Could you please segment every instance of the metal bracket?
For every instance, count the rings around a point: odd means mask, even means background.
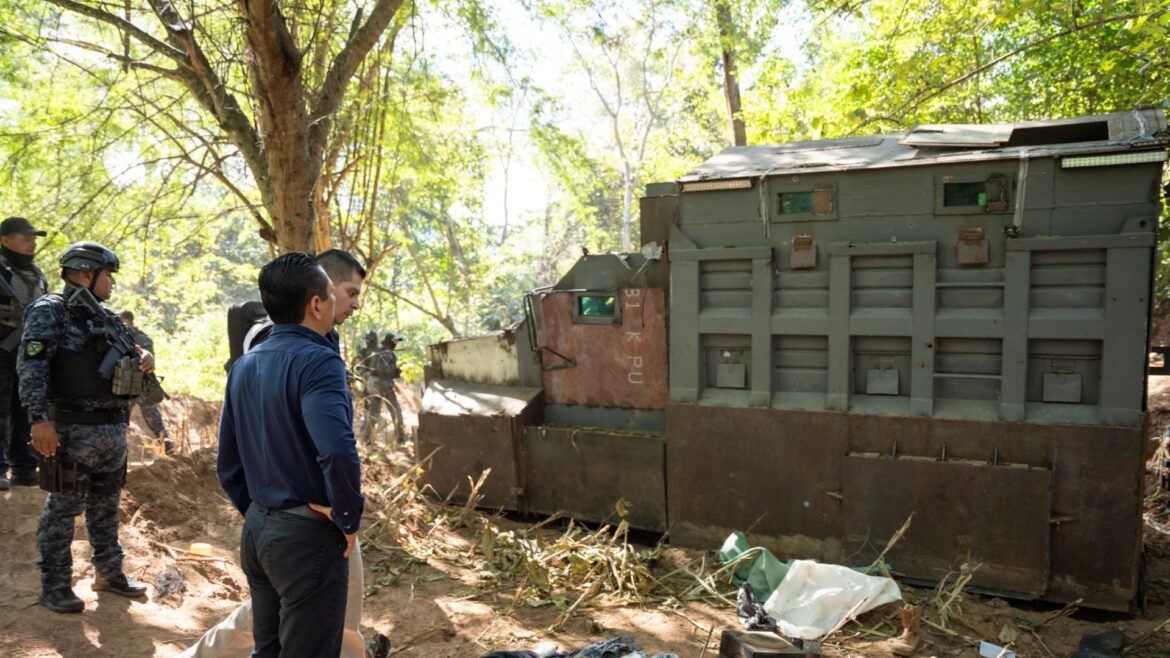
[[[545,366],[542,360],[542,370],[547,371],[572,368],[578,365],[576,360],[560,353],[546,346],[540,346],[537,351],[547,352],[561,359],[563,363]]]

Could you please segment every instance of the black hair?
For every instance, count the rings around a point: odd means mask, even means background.
[[[278,257],[261,268],[258,279],[262,303],[271,320],[276,324],[298,324],[303,322],[306,306],[313,297],[326,297],[330,280],[316,258],[309,254],[298,252],[291,252]]]
[[[123,310],[119,315],[120,319],[127,320],[133,322],[135,318],[133,312],[129,310]]]
[[[317,255],[317,259],[332,281],[339,283],[350,279],[355,271],[364,280],[366,276],[366,270],[356,258],[348,252],[338,249],[329,249]]]

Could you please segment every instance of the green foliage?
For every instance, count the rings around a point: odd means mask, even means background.
[[[521,318],[523,291],[555,282],[581,253],[618,249],[646,182],[673,180],[730,144],[721,57],[726,47],[735,53],[750,144],[905,130],[916,123],[1006,122],[1121,111],[1170,99],[1166,72],[1170,57],[1170,0],[1078,0],[1066,4],[1019,0],[872,0],[862,3],[725,0],[736,28],[722,38],[715,22],[716,0],[526,0],[525,11],[538,31],[558,35],[559,53],[527,51],[529,38],[498,5],[481,0],[434,0],[406,4],[349,88],[332,128],[336,148],[325,167],[322,198],[335,246],[351,250],[372,267],[362,312],[341,330],[347,352],[367,329],[404,333],[401,362],[408,378],[420,378],[426,343],[506,327]],[[216,398],[226,355],[224,321],[229,304],[255,297],[255,272],[272,254],[257,234],[256,187],[239,154],[218,126],[157,68],[124,65],[123,58],[157,65],[145,48],[132,41],[127,52],[115,29],[41,3],[0,0],[0,214],[22,214],[51,230],[37,259],[49,264],[68,242],[92,238],[116,248],[125,263],[112,304],[134,310],[142,326],[155,337],[168,387]],[[358,12],[358,4],[337,0],[283,2],[294,41],[303,51],[307,86],[316,87]],[[215,66],[249,113],[256,114],[244,65],[248,51],[231,5],[196,2],[198,35],[215,45]],[[485,218],[484,193],[493,169],[521,160],[525,151],[548,190],[540,210],[496,224]],[[133,1],[130,15],[153,35],[165,36],[139,0]],[[1158,294],[1170,291],[1170,252],[1163,247]],[[534,80],[539,67],[556,67],[561,76],[539,86]]]
[[[798,80],[768,74],[768,89],[785,88],[796,102],[775,107],[772,94],[744,98],[763,123],[784,124],[808,136],[821,137],[905,129],[917,123],[984,123],[1073,116],[1121,110],[1166,99],[1167,90],[1163,68],[1170,53],[1165,40],[1156,38],[1165,18],[1166,2],[1096,0],[1062,3],[935,0],[876,0],[848,9],[813,3],[813,32],[806,44],[809,74]]]
[[[171,333],[157,332],[148,324],[140,323],[155,342],[157,362],[157,370],[163,378],[164,388],[170,392],[180,392],[203,399],[214,400],[222,398],[224,382],[224,366],[229,356],[228,346],[223,334],[226,323],[226,313],[218,306],[208,306],[202,314],[188,316],[184,324]]]

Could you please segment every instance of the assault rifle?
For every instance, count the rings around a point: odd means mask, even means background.
[[[82,308],[89,312],[96,326],[95,332],[105,336],[111,347],[102,360],[98,370],[100,377],[108,380],[114,377],[116,365],[124,358],[129,357],[133,362],[133,371],[124,373],[128,376],[136,376],[139,353],[132,335],[120,318],[101,304],[87,287],[78,287],[71,293],[66,301],[68,306]],[[169,398],[168,394],[164,391],[158,378],[153,372],[141,373],[142,381],[142,389],[140,393],[146,403],[155,404]]]

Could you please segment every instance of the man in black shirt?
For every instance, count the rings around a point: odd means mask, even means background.
[[[222,487],[246,520],[241,539],[241,566],[247,575],[253,602],[254,656],[304,655],[336,657],[341,649],[349,560],[365,503],[360,491],[359,461],[352,429],[352,405],[343,362],[327,336],[334,324],[336,298],[332,282],[313,256],[294,252],[279,257],[261,269],[259,284],[263,304],[274,325],[269,339],[240,358],[230,370],[220,423],[217,468]]]
[[[36,457],[31,448],[29,420],[17,394],[16,351],[21,339],[21,325],[25,307],[48,292],[46,276],[34,262],[38,238],[46,235],[45,231],[34,228],[26,218],[10,217],[0,223],[0,275],[16,295],[15,299],[6,293],[0,293],[0,490],[7,489],[10,483],[5,475],[11,465],[12,471],[11,484],[18,486],[36,486],[38,482]]]

